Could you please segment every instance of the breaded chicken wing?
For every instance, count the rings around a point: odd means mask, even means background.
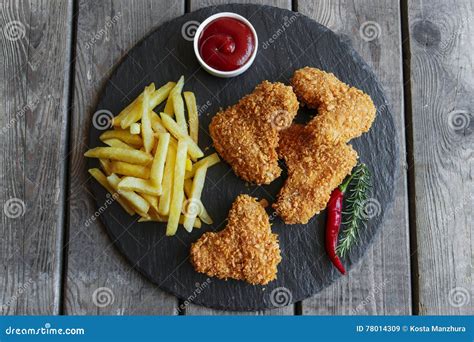
[[[236,104],[216,114],[213,118],[209,128],[216,150],[231,166],[238,176],[247,181],[258,184],[268,184],[280,175],[281,171],[278,165],[276,149],[278,145],[278,131],[290,126],[299,106],[297,99],[290,86],[286,86],[281,83],[272,83],[265,81],[256,87],[252,93],[244,97]]]
[[[309,123],[316,134],[325,136],[330,141],[339,141],[346,142],[361,135],[369,130],[375,118],[376,109],[370,97],[359,89],[351,87],[337,79],[334,75],[315,68],[306,67],[295,71],[291,81],[294,90],[299,100],[305,104],[310,108],[314,108],[318,110],[318,115]]]
[[[281,136],[278,151],[279,156],[284,159],[288,169],[288,177],[283,188],[280,190],[277,201],[273,206],[276,211],[286,224],[305,224],[316,214],[325,208],[333,189],[337,187],[351,171],[357,162],[357,153],[351,146],[344,143],[328,143],[317,136],[306,126],[294,124],[289,128],[281,132]]]
[[[370,97],[358,89],[350,87],[339,80],[332,74],[327,73],[318,69],[306,67],[295,72],[292,81],[292,85],[298,98],[310,108],[318,108],[318,115],[305,126],[295,125],[280,133],[280,139],[278,151],[279,156],[284,159],[288,168],[288,177],[278,196],[277,202],[272,205],[287,224],[307,223],[310,218],[326,207],[331,193],[351,171],[357,162],[357,153],[351,146],[346,144],[351,139],[357,137],[369,130],[375,118],[376,109]]]
[[[276,278],[277,266],[280,262],[281,258],[277,235],[272,233],[268,216],[262,205],[253,198],[247,195],[239,195],[233,204],[228,216],[228,223],[224,230],[217,233],[211,232],[204,233],[199,240],[192,244],[190,256],[193,265],[197,272],[204,273],[209,276],[224,279],[230,278],[247,281],[252,284],[266,284]]]

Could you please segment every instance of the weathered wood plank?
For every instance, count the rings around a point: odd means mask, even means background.
[[[245,4],[257,4],[273,6],[287,9],[291,9],[292,4],[292,0],[236,0],[231,2],[223,0],[190,0],[190,10],[192,11],[209,6],[213,6],[230,3]]]
[[[400,10],[398,2],[389,0],[337,1],[306,1],[298,1],[298,11],[310,17],[341,35],[342,39],[352,45],[374,70],[385,90],[392,107],[392,111],[399,136],[400,148],[400,168],[396,183],[395,201],[391,210],[387,215],[384,226],[364,258],[350,273],[314,297],[303,302],[303,314],[411,314],[411,296],[409,242],[407,199],[407,185],[405,165],[405,130],[403,104],[403,91]]]
[[[408,1],[409,29],[411,56],[411,78],[414,168],[416,199],[416,227],[418,262],[419,313],[429,315],[474,314],[473,296],[474,290],[474,280],[472,272],[474,248],[472,212],[473,204],[473,144],[474,76],[474,5],[472,1],[416,1]]]
[[[77,32],[73,114],[71,129],[71,141],[69,229],[68,262],[65,290],[65,313],[70,314],[176,314],[177,302],[176,298],[161,291],[138,273],[132,269],[130,265],[111,244],[103,226],[97,221],[88,222],[96,210],[92,196],[87,187],[88,178],[83,154],[86,148],[88,131],[101,88],[110,75],[111,68],[126,55],[127,51],[148,32],[162,23],[184,13],[184,1],[168,3],[152,1],[90,1],[79,1]]]
[[[2,30],[0,37],[2,52],[0,59],[0,104],[1,108],[0,123],[0,140],[2,157],[0,161],[0,195],[3,212],[1,218],[0,265],[0,313],[21,315],[30,314],[39,315],[58,314],[60,309],[60,298],[62,247],[64,224],[65,163],[67,136],[67,116],[72,8],[72,1],[57,2],[51,1],[9,1],[2,3],[0,10],[0,26]]]
[[[292,305],[285,307],[279,308],[272,310],[267,310],[260,312],[255,313],[231,312],[222,311],[211,309],[204,307],[190,304],[186,307],[186,311],[185,311],[187,315],[236,315],[234,314],[243,315],[253,315],[257,314],[268,315],[294,315],[294,306]],[[291,9],[291,1],[287,0],[259,1],[254,0],[248,1],[245,0],[241,1],[232,1],[232,3],[249,3],[270,5],[282,8]],[[190,10],[192,11],[196,10],[200,8],[227,3],[227,1],[219,0],[191,0],[190,5],[191,3]]]

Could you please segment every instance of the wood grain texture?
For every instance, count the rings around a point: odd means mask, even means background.
[[[232,1],[218,0],[189,0],[190,6],[190,11],[194,11],[198,9],[206,7],[232,3],[241,4],[257,4],[273,6],[287,9],[291,9],[292,4],[292,0],[236,0]]]
[[[176,314],[177,302],[176,298],[161,291],[133,269],[113,246],[104,229],[98,220],[87,221],[94,215],[95,205],[87,184],[88,180],[85,160],[83,154],[86,149],[87,136],[95,107],[103,85],[108,78],[113,67],[126,55],[128,50],[154,28],[171,19],[184,13],[184,1],[174,2],[170,5],[163,2],[149,1],[91,1],[79,1],[77,32],[73,113],[71,129],[69,223],[68,261],[65,283],[65,314],[109,314],[114,315],[159,314],[169,315]],[[95,305],[94,298],[99,304]]]
[[[3,210],[0,229],[0,289],[0,314],[45,315],[57,314],[60,309],[60,298],[62,246],[64,227],[63,217],[65,184],[64,180],[67,133],[67,114],[69,62],[72,9],[72,1],[57,2],[51,1],[8,1],[2,3],[0,13],[1,41],[2,53],[0,60],[0,99],[1,113],[0,117],[1,171],[0,200]]]
[[[187,306],[185,311],[186,315],[236,315],[234,314],[243,315],[294,315],[294,305],[284,307],[271,310],[266,310],[254,313],[250,312],[235,312],[216,310],[191,304]],[[241,1],[232,1],[232,3],[245,3],[262,4],[274,6],[287,9],[291,9],[291,0],[256,1],[254,0],[247,1],[247,0]],[[224,4],[228,2],[221,0],[190,0],[190,10],[192,11],[209,6]]]
[[[399,2],[388,0],[381,1],[375,0],[353,1],[338,0],[334,1],[317,0],[319,1],[299,0],[298,11],[314,19],[337,33],[361,55],[372,68],[382,85],[391,104],[399,138],[400,158],[400,169],[395,185],[395,200],[391,210],[387,214],[382,232],[378,235],[362,260],[347,276],[340,279],[317,295],[302,304],[303,314],[311,315],[318,314],[330,315],[351,314],[369,314],[402,315],[411,314],[411,295],[408,216],[407,203],[407,188],[405,148],[405,129],[403,105],[403,92],[400,11]]]
[[[472,214],[474,189],[473,182],[473,156],[474,136],[473,132],[474,90],[474,21],[474,5],[472,1],[408,1],[411,65],[412,110],[413,114],[414,169],[416,197],[416,227],[418,262],[419,313],[425,315],[474,314],[473,300],[474,282],[472,271],[474,259],[474,247]]]

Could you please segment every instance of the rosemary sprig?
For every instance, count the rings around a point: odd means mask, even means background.
[[[341,257],[345,257],[353,245],[357,243],[358,233],[361,226],[365,226],[364,209],[365,204],[371,189],[371,176],[368,167],[363,163],[359,163],[355,169],[348,184],[350,188],[348,192],[348,196],[346,200],[345,211],[343,211],[343,226],[342,235],[335,252]]]

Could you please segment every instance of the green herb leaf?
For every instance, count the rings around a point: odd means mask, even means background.
[[[362,163],[359,163],[354,170],[346,185],[346,186],[350,187],[345,199],[345,209],[343,212],[343,219],[342,226],[344,227],[342,231],[342,235],[335,252],[341,257],[345,257],[348,253],[352,246],[356,244],[358,240],[358,233],[361,226],[365,226],[364,207],[371,190],[371,177],[370,172],[366,164]]]

